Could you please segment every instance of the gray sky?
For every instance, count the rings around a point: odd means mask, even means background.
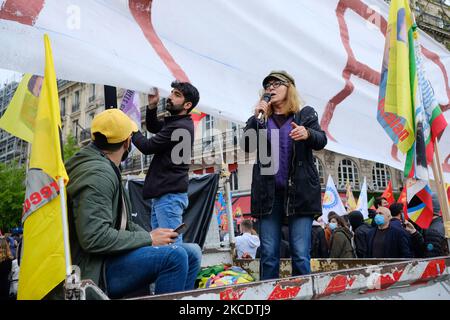
[[[10,71],[11,70],[0,69],[0,87],[2,87],[6,80],[11,81],[15,76],[16,80],[20,80],[21,78],[21,74],[16,72]]]

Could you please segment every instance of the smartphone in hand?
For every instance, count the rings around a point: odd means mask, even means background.
[[[179,233],[177,234],[181,234],[185,232],[187,228],[187,225],[185,223],[181,223],[180,225],[176,227],[173,231]]]

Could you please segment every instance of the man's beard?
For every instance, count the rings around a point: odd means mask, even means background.
[[[174,105],[170,98],[169,97],[166,101],[166,110],[170,112],[171,115],[178,115],[184,110],[184,106],[183,104],[179,105]]]
[[[128,157],[130,152],[131,152],[132,148],[132,146],[131,141],[127,149],[123,154],[121,159],[121,163],[122,162],[126,161]]]

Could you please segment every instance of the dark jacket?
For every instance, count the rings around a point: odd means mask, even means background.
[[[191,161],[191,153],[194,140],[194,126],[190,114],[164,117],[164,121],[157,120],[157,109],[147,109],[146,116],[146,124],[148,131],[155,134],[148,140],[140,131],[134,134],[132,140],[134,145],[145,155],[154,154],[144,182],[143,193],[144,199],[156,198],[169,193],[182,193],[187,192],[189,180],[188,172]],[[175,154],[181,156],[183,160],[181,164],[174,163],[171,155],[174,148],[178,143],[177,149],[183,147],[182,152],[175,150]],[[171,141],[174,131],[178,129],[182,129],[174,134],[178,137],[174,141]],[[181,138],[178,133],[185,134]],[[183,139],[184,136],[191,140]],[[182,153],[186,150],[186,154]]]
[[[367,247],[369,234],[373,227],[372,227],[365,223],[362,223],[356,230],[354,234],[354,238],[356,254],[358,258],[367,258],[368,253],[368,249]]]
[[[424,242],[422,234],[418,231],[417,230],[414,234],[410,234],[403,226],[402,221],[396,218],[392,218],[390,222],[390,226],[398,229],[408,237],[408,241],[410,249],[412,253],[415,258],[423,257],[424,255]]]
[[[318,217],[322,214],[321,197],[321,189],[318,172],[314,164],[312,150],[320,150],[324,148],[327,142],[327,138],[325,133],[321,128],[318,121],[318,116],[315,110],[309,106],[305,106],[294,116],[294,120],[298,125],[303,126],[308,129],[310,135],[307,140],[293,142],[292,147],[292,157],[291,162],[285,195],[285,206],[288,215],[306,215]],[[261,163],[258,156],[257,161],[253,167],[251,191],[251,212],[254,217],[271,213],[275,196],[275,174],[261,174],[261,169],[270,167],[273,163],[265,164]],[[267,142],[269,156],[271,155],[270,142],[267,136],[266,125],[261,123],[252,115],[247,122],[241,142],[241,147],[247,152],[252,152],[256,150],[247,142],[247,137],[251,137],[250,129],[260,132],[260,136]]]
[[[328,246],[326,241],[324,229],[320,226],[314,225],[312,226],[311,245],[311,252],[310,254],[311,258],[328,258],[329,256],[328,250]]]
[[[445,231],[443,221],[441,216],[437,218],[433,219],[428,229],[424,230],[423,239],[424,237],[424,257],[431,257],[444,256],[449,254],[447,239],[445,237]]]
[[[330,253],[330,258],[355,258],[354,251],[352,245],[352,240],[351,242],[353,236],[350,230],[345,228],[339,227],[333,231],[331,238]]]
[[[387,232],[385,236],[383,247],[383,257],[374,257],[372,251],[373,253],[373,244],[376,232],[379,231],[377,227],[371,229],[368,235],[368,239],[367,256],[369,258],[412,258],[413,254],[410,247],[410,242],[407,234],[401,230],[395,227],[389,226]]]
[[[72,264],[80,267],[82,279],[90,279],[104,289],[103,268],[105,259],[115,254],[124,253],[130,250],[151,245],[151,239],[149,233],[131,221],[131,205],[123,187],[115,166],[105,155],[92,144],[82,149],[66,162],[66,169],[70,179],[67,186],[70,242],[72,259]],[[122,194],[124,196],[127,213],[127,222],[125,230],[120,230],[120,222],[122,214]]]

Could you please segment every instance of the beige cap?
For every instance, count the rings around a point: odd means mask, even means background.
[[[295,86],[295,82],[294,78],[285,71],[283,70],[279,70],[281,71],[271,71],[269,75],[265,77],[262,84],[263,84],[263,88],[267,82],[268,82],[270,78],[275,78],[282,81],[289,83],[290,83]]]

